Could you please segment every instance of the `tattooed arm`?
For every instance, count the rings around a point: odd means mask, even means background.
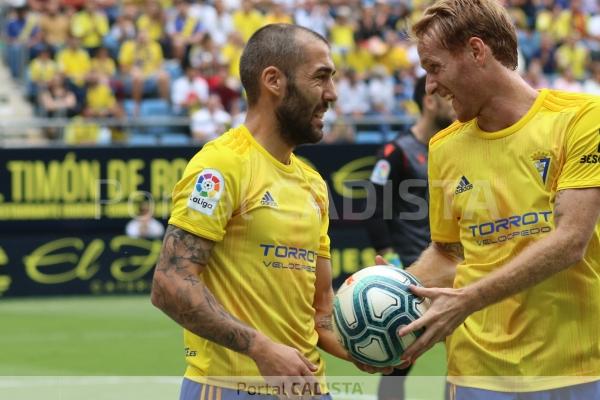
[[[452,287],[455,275],[456,267],[464,258],[463,247],[460,243],[451,243],[433,242],[407,270],[421,281],[425,287]]]
[[[256,336],[256,332],[233,317],[224,310],[204,284],[199,280],[198,276],[207,265],[214,242],[198,237],[176,227],[169,225],[165,235],[159,260],[155,272],[152,291],[152,303],[185,328],[198,335],[233,350],[244,353],[248,352],[253,340]]]
[[[309,376],[317,368],[295,349],[274,342],[264,335],[234,317],[226,311],[200,279],[199,275],[207,265],[214,242],[196,236],[169,224],[164,238],[159,261],[155,270],[152,291],[152,303],[183,327],[199,336],[235,351],[249,356],[254,360],[263,376]]]
[[[329,259],[318,257],[317,260],[315,295],[313,305],[315,309],[315,328],[319,336],[318,342],[318,346],[325,351],[337,357],[354,363],[360,369],[366,372],[373,373],[381,372],[386,373],[390,373],[393,368],[377,368],[360,363],[353,359],[338,341],[333,328],[333,304],[334,292],[332,286],[331,264]]]
[[[315,329],[319,335],[318,346],[322,349],[335,356],[351,362],[351,359],[347,352],[337,340],[333,327],[333,304],[334,292],[331,284],[332,280],[331,267],[330,260],[319,256],[317,260],[315,295],[313,305],[315,309]]]

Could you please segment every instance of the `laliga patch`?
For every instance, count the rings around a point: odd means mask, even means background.
[[[390,172],[391,167],[389,162],[385,159],[381,159],[376,163],[371,175],[370,181],[376,184],[384,186],[387,182]]]
[[[189,198],[187,207],[207,215],[213,215],[215,209],[223,193],[225,183],[222,175],[218,170],[212,169],[205,169],[200,172],[196,181],[194,189]]]

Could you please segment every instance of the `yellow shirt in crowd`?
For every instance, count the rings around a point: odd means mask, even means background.
[[[140,68],[146,76],[151,76],[159,71],[163,62],[163,56],[162,49],[159,43],[151,41],[142,46],[134,40],[129,40],[122,45],[119,55],[119,63],[122,68],[128,69],[135,66]]]
[[[246,43],[252,34],[265,25],[264,17],[258,10],[253,10],[248,13],[243,12],[243,10],[238,10],[233,13],[233,23],[235,30],[241,34]]]
[[[102,13],[94,13],[92,14],[86,11],[77,12],[72,18],[71,23],[71,31],[74,36],[80,38],[82,46],[86,48],[95,48],[101,46],[104,36],[108,33],[110,28],[108,19],[106,15]]]
[[[92,87],[88,88],[86,96],[86,103],[89,108],[94,111],[101,111],[112,108],[116,105],[116,99],[114,95],[112,90],[108,84],[100,83]]]
[[[82,49],[77,49],[65,48],[57,54],[57,62],[61,71],[74,83],[80,86],[84,84],[86,75],[91,71],[91,61],[87,52]]]
[[[46,83],[50,81],[56,75],[58,71],[58,67],[55,61],[51,60],[52,59],[45,61],[38,58],[36,58],[29,64],[29,77],[33,82],[40,83]]]

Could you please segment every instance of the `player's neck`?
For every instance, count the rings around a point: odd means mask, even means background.
[[[490,86],[490,94],[477,117],[477,123],[480,129],[487,132],[495,132],[510,127],[520,120],[530,109],[538,96],[538,92],[527,84],[516,72],[511,72],[508,79],[497,81],[498,85],[493,88]]]
[[[276,120],[269,120],[261,116],[261,114],[257,112],[253,112],[249,110],[245,121],[245,125],[258,143],[277,160],[284,164],[289,164],[291,155],[294,149],[294,148],[284,141],[281,136]]]

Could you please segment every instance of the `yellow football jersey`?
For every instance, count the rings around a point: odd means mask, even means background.
[[[528,113],[512,126],[497,132],[483,132],[478,128],[476,120],[464,123],[457,122],[431,139],[429,163],[431,233],[433,242],[462,242],[465,260],[458,266],[454,286],[458,288],[471,284],[505,264],[532,243],[544,237],[554,229],[553,208],[556,192],[560,190],[600,186],[600,98],[588,95],[542,90]],[[597,380],[600,371],[600,225],[597,225],[583,261],[516,295],[474,313],[447,338],[449,379],[453,384],[503,391],[529,391],[544,390]]]
[[[31,81],[38,83],[47,83],[53,79],[56,75],[58,71],[58,67],[56,63],[52,60],[43,60],[39,58],[35,58],[29,65],[29,73]]]
[[[240,33],[244,41],[247,42],[252,35],[260,28],[265,25],[264,16],[257,10],[253,10],[247,13],[240,9],[235,11],[232,13],[233,23],[235,30]]]
[[[164,31],[163,21],[153,19],[149,14],[143,14],[137,19],[136,26],[138,30],[146,30],[149,36],[152,40],[159,41],[163,37]]]
[[[100,83],[96,85],[88,88],[86,95],[86,104],[91,110],[99,112],[112,108],[117,104],[116,99],[112,90],[109,85],[104,83]]]
[[[118,58],[121,68],[125,67],[127,68],[136,66],[141,69],[145,76],[152,76],[160,71],[163,60],[163,56],[162,49],[159,43],[155,41],[149,41],[146,45],[141,46],[134,40],[127,40],[121,47]]]
[[[101,46],[103,41],[104,36],[108,34],[110,29],[109,18],[103,13],[90,13],[86,11],[80,11],[71,17],[71,33],[75,36],[81,39],[82,46],[88,48],[95,48]]]
[[[66,76],[78,86],[82,86],[85,82],[85,76],[91,71],[91,60],[88,54],[85,50],[81,49],[74,50],[69,48],[65,48],[59,52],[56,57],[59,68]]]
[[[329,258],[328,217],[328,197],[325,183],[319,174],[293,155],[289,164],[280,163],[256,141],[243,124],[208,143],[190,162],[173,192],[173,210],[169,223],[194,234],[215,242],[208,265],[199,277],[229,313],[277,342],[296,348],[318,367],[317,375],[324,375],[324,364],[316,348],[318,336],[315,330],[313,300],[315,292],[316,266],[317,257]],[[233,376],[255,377],[257,383],[263,382],[259,372],[252,359],[197,336],[186,330],[184,336],[187,364],[186,377],[199,382],[237,389],[236,382],[226,378]]]

